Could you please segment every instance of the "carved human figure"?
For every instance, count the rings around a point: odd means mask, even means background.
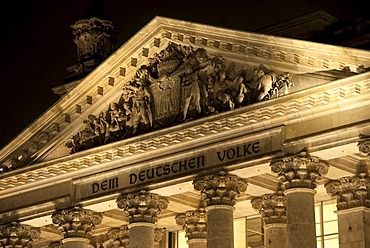
[[[126,87],[131,90],[134,96],[132,99],[133,101],[132,111],[133,123],[133,133],[135,133],[140,122],[146,125],[153,126],[152,102],[153,101],[152,96],[149,89],[150,82],[148,79],[149,75],[147,69],[142,69],[135,79],[135,80],[130,82]]]
[[[124,126],[126,121],[126,117],[122,109],[122,108],[119,107],[118,103],[112,103],[110,107],[111,110],[109,111],[110,115],[110,131],[117,131],[122,130]]]
[[[259,102],[260,101],[262,100],[268,95],[271,88],[276,79],[276,75],[273,73],[272,72],[266,73],[263,70],[259,69],[256,72],[257,80],[259,84],[258,89],[259,90],[261,91],[258,97]]]
[[[185,74],[182,77],[182,85],[184,92],[184,101],[183,112],[183,116],[182,120],[186,120],[188,111],[190,104],[191,103],[192,103],[196,109],[197,113],[201,113],[200,98],[200,93],[199,82],[198,77],[196,73],[193,73],[191,66],[187,66],[185,70]]]

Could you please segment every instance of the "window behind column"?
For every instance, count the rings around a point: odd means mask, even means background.
[[[321,201],[315,203],[315,214],[316,228],[317,244],[317,248],[339,248],[338,225],[337,216],[335,212],[336,210],[336,200],[329,200],[327,201]]]

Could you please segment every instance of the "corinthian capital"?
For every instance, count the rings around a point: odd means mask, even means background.
[[[298,154],[291,156],[287,156],[276,160],[271,162],[271,171],[278,176],[278,178],[282,183],[282,189],[297,188],[306,188],[315,189],[319,183],[320,178],[327,173],[329,168],[329,164],[322,160],[317,157],[311,156],[305,151]]]
[[[273,194],[265,194],[261,196],[257,197],[253,197],[251,200],[252,207],[257,210],[259,211],[265,224],[281,223],[285,224],[286,222],[286,198],[282,191],[280,191]]]
[[[237,202],[236,198],[242,193],[246,191],[248,183],[243,179],[235,175],[229,174],[224,171],[222,171],[217,174],[213,175],[208,175],[200,179],[194,180],[193,184],[195,189],[201,192],[202,202],[205,207],[213,205],[223,205],[234,206]]]
[[[157,194],[147,192],[143,190],[134,194],[129,194],[126,196],[119,196],[117,200],[117,204],[119,208],[123,209],[124,212],[128,219],[129,223],[142,222],[152,223],[154,224],[158,221],[158,217],[161,211],[167,208],[168,204],[168,200],[166,198],[162,197]]]
[[[40,236],[40,230],[37,228],[32,227],[28,225],[16,223],[17,222],[13,222],[13,223],[2,225],[0,227],[0,246],[3,247],[31,247],[31,245],[32,241],[37,240]]]
[[[340,178],[339,180],[332,180],[325,184],[326,189],[328,194],[337,199],[337,209],[340,210],[356,207],[362,206],[366,207],[370,207],[370,178],[366,171],[355,176],[350,177],[350,176]]]
[[[128,248],[129,246],[129,230],[127,225],[124,225],[119,227],[110,229],[107,234],[109,239],[101,244],[105,248],[115,248],[113,247]]]
[[[185,235],[189,240],[192,239],[206,239],[207,232],[206,231],[206,213],[204,209],[205,208],[201,208],[197,210],[190,210],[180,214],[176,215],[176,222],[177,224],[182,226],[186,234]]]
[[[358,140],[358,144],[359,150],[361,153],[365,155],[370,159],[370,135],[366,135],[360,134],[360,139]]]
[[[61,210],[57,212],[52,215],[52,219],[53,223],[57,226],[61,233],[64,238],[77,237],[85,238],[89,239],[92,235],[93,229],[94,231],[96,225],[99,225],[102,221],[102,214],[86,209],[84,209],[77,207],[71,209]]]

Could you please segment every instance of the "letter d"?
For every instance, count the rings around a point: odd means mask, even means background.
[[[130,184],[132,184],[136,182],[137,180],[137,175],[133,173],[129,175],[130,180]]]

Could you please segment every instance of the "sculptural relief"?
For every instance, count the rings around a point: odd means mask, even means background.
[[[71,148],[71,152],[75,152],[161,128],[209,115],[218,113],[288,94],[287,90],[292,84],[289,73],[277,74],[262,65],[252,71],[246,67],[227,60],[220,55],[211,55],[203,48],[194,49],[190,46],[184,46],[171,42],[164,50],[150,58],[147,64],[140,66],[133,78],[125,83],[121,97],[115,102],[111,103],[108,110],[99,114],[99,116],[89,115],[88,120],[84,120],[85,128],[71,137],[66,143],[67,147]]]

